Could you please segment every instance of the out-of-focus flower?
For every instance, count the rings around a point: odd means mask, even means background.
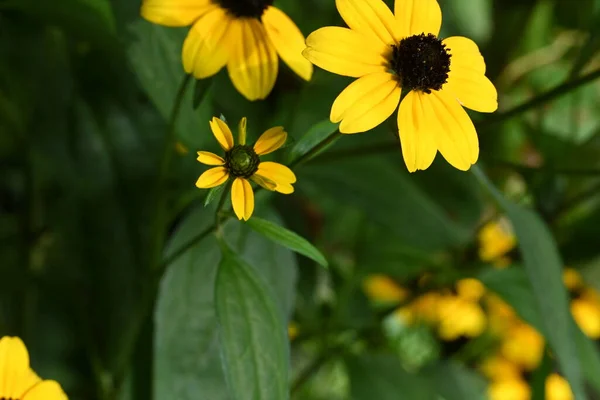
[[[3,337],[0,341],[0,399],[15,400],[67,400],[67,397],[58,383],[52,380],[42,380],[37,375],[30,367],[30,363],[28,351],[20,338],[14,337]]]
[[[278,8],[272,6],[274,0],[144,0],[142,4],[141,15],[150,22],[166,26],[177,27],[193,25],[183,45],[182,57],[184,69],[198,79],[206,78],[214,75],[226,66],[232,82],[238,91],[249,100],[263,99],[271,92],[276,80],[279,65],[278,54],[297,75],[306,80],[311,80],[313,66],[301,55],[305,45],[304,36],[292,20]]]
[[[489,324],[490,331],[497,336],[503,335],[518,319],[516,314],[512,307],[499,297],[493,294],[487,294],[485,298],[485,302]]]
[[[496,354],[491,357],[489,357],[481,364],[479,368],[486,377],[492,381],[516,379],[521,378],[521,371],[518,365],[497,354]]]
[[[594,303],[584,298],[573,299],[570,306],[572,315],[580,328],[587,336],[593,339],[600,339],[600,308]]]
[[[497,91],[485,74],[485,63],[477,45],[471,39],[456,36],[442,40],[438,37],[443,16],[437,0],[395,0],[394,15],[382,0],[336,0],[337,9],[350,29],[339,27],[324,27],[312,33],[306,40],[307,47],[303,54],[316,65],[335,74],[359,78],[342,91],[333,104],[330,117],[332,122],[341,122],[339,128],[342,133],[365,132],[379,125],[394,113],[400,103],[397,121],[404,160],[409,172],[427,169],[433,161],[438,151],[454,168],[467,171],[478,159],[479,147],[476,130],[464,107],[481,112],[494,112],[497,108]],[[409,92],[400,102],[402,91]]]
[[[520,378],[495,381],[490,384],[488,388],[488,396],[489,400],[530,400],[531,396],[531,390],[527,382]]]
[[[486,317],[481,307],[478,303],[458,296],[450,295],[441,296],[438,302],[438,309],[439,321],[438,332],[441,339],[449,341],[457,339],[462,336],[471,338],[479,336],[486,329]]]
[[[379,274],[375,274],[367,277],[363,282],[363,289],[368,298],[377,303],[388,304],[397,304],[402,302],[409,296],[409,291],[397,284],[393,279],[385,275]]]
[[[503,338],[501,350],[502,355],[508,360],[518,365],[526,370],[534,370],[539,364],[543,356],[545,342],[543,336],[536,330],[532,327],[524,323],[518,323],[510,327]]]
[[[555,373],[548,375],[545,382],[545,400],[573,400],[574,397],[569,384],[563,377]]]
[[[579,272],[572,268],[565,268],[563,271],[563,282],[568,290],[572,291],[577,290],[583,286],[583,280]]]
[[[288,336],[290,340],[291,341],[292,341],[298,336],[299,332],[299,328],[296,322],[292,321],[288,323]]]
[[[287,134],[282,127],[274,127],[264,132],[253,146],[246,145],[246,117],[241,120],[239,126],[239,143],[235,145],[232,133],[227,124],[221,119],[214,117],[210,123],[211,129],[215,137],[225,152],[224,158],[209,152],[199,151],[197,160],[205,165],[217,166],[204,172],[195,183],[198,188],[211,188],[223,184],[231,177],[233,181],[231,192],[232,203],[234,212],[239,219],[249,220],[254,210],[254,194],[249,179],[266,189],[290,195],[294,190],[292,184],[296,182],[296,176],[287,166],[274,162],[261,162],[259,157],[277,150],[286,142]]]
[[[474,302],[479,301],[485,293],[486,290],[484,285],[478,280],[473,278],[460,279],[456,284],[456,288],[457,294],[461,297]]]
[[[429,324],[434,324],[438,322],[439,318],[438,306],[441,295],[436,292],[428,292],[414,299],[407,305],[398,309],[395,314],[405,322],[411,324],[421,322]]]
[[[502,218],[498,221],[493,221],[486,224],[480,231],[478,236],[479,244],[479,255],[482,261],[488,262],[492,262],[499,267],[507,266],[507,259],[502,258],[516,246],[516,238],[508,221]]]

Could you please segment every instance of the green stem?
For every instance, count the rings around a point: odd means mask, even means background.
[[[289,166],[292,169],[305,162],[338,139],[341,135],[339,129],[332,133],[320,142],[314,147],[310,150],[301,156],[295,159]]]
[[[215,224],[217,233],[219,233],[221,228],[222,219],[222,215],[221,214],[227,197],[231,189],[232,183],[233,182],[231,179],[227,182],[226,186],[223,191],[219,200],[215,213]]]

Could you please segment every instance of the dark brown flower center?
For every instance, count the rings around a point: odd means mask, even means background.
[[[226,10],[235,17],[241,17],[260,18],[268,6],[273,4],[274,0],[212,0],[222,8]]]
[[[447,80],[450,69],[450,61],[451,55],[445,45],[434,34],[423,34],[415,35],[403,39],[396,45],[392,45],[392,58],[390,67],[400,80],[403,89],[410,90],[418,90],[427,93],[431,93],[431,90],[440,90]]]
[[[257,171],[260,160],[257,154],[251,146],[241,145],[236,145],[225,154],[225,166],[229,173],[234,177],[249,178]]]

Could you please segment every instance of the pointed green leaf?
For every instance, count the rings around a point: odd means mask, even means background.
[[[229,249],[225,247],[217,276],[215,298],[221,347],[222,361],[228,386],[234,400],[283,400],[289,398],[288,383],[288,372],[289,356],[285,326],[277,306],[275,297],[267,285],[253,269]]]
[[[254,217],[246,222],[252,229],[271,240],[305,256],[313,260],[324,267],[328,267],[328,263],[324,255],[308,241],[295,233],[269,221],[255,217]]]
[[[215,199],[219,197],[226,185],[219,185],[219,186],[211,188],[205,198],[204,205],[206,207],[212,203]]]
[[[540,313],[546,337],[577,399],[583,400],[587,399],[584,387],[582,372],[575,342],[575,331],[570,313],[567,292],[562,281],[562,273],[563,263],[557,249],[556,244],[549,230],[539,216],[530,210],[521,207],[507,200],[492,184],[482,170],[475,166],[473,171],[483,185],[492,195],[505,212],[512,223],[518,240],[525,267]]]
[[[288,163],[302,156],[310,151],[321,142],[333,133],[337,131],[338,125],[331,122],[327,119],[320,122],[312,126],[305,135],[301,137],[290,150],[288,156]],[[321,152],[334,143],[332,142],[311,156],[314,157]]]

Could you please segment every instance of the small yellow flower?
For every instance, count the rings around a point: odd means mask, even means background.
[[[584,297],[572,300],[570,307],[571,312],[580,329],[589,337],[593,339],[600,339],[600,307],[592,301]]]
[[[490,222],[483,226],[478,235],[479,247],[479,255],[482,261],[489,262],[495,262],[502,259],[502,257],[510,251],[515,248],[517,242],[514,234],[508,221],[504,219]]]
[[[583,279],[578,271],[572,268],[567,267],[563,271],[563,282],[567,289],[571,291],[577,290],[583,286]]]
[[[486,359],[479,368],[484,375],[489,379],[493,381],[497,381],[514,379],[518,379],[521,375],[520,368],[514,363],[497,354]]]
[[[545,400],[573,400],[574,397],[569,384],[563,377],[555,373],[548,375],[545,382]]]
[[[494,381],[488,388],[488,396],[489,400],[531,400],[531,389],[527,383],[521,378],[515,378],[504,380]]]
[[[485,303],[487,310],[490,331],[497,336],[503,336],[507,330],[516,323],[521,323],[513,308],[498,296],[493,294],[488,293],[485,298]]]
[[[463,298],[472,301],[476,302],[480,300],[485,293],[485,287],[479,280],[472,278],[467,278],[459,280],[456,284],[456,290],[458,295]]]
[[[363,289],[368,298],[375,302],[378,302],[388,304],[395,304],[400,303],[406,299],[408,295],[408,291],[404,288],[398,285],[394,280],[387,276],[378,274],[375,274],[367,277],[363,282]]]
[[[476,337],[482,334],[486,327],[487,321],[485,314],[478,303],[458,296],[451,295],[441,296],[438,302],[438,306],[439,324],[438,331],[440,338],[447,341],[451,341],[457,339],[462,336],[472,338]]]
[[[341,133],[355,133],[368,131],[380,124],[393,114],[400,104],[397,121],[404,160],[410,172],[427,169],[433,161],[438,150],[447,161],[457,169],[466,170],[478,160],[479,148],[476,130],[463,106],[481,112],[494,112],[497,108],[497,91],[485,74],[485,63],[477,45],[471,39],[456,36],[442,40],[438,38],[442,19],[441,10],[436,0],[395,0],[394,15],[382,0],[336,0],[337,9],[350,29],[339,27],[324,27],[310,34],[306,42],[305,57],[317,66],[336,74],[359,78],[342,91],[333,104],[330,116],[332,122],[341,122],[339,128]],[[402,91],[408,94],[401,100]]]
[[[501,350],[502,355],[510,361],[520,366],[526,370],[534,370],[539,364],[543,356],[545,340],[540,333],[532,327],[524,323],[518,323],[513,326],[507,331],[502,343]]]
[[[299,336],[299,328],[297,323],[293,321],[291,321],[288,325],[288,336],[291,342],[292,341]]]
[[[30,367],[29,356],[28,352],[23,342],[18,337],[4,337],[0,339],[0,399],[29,400],[67,400],[67,397],[58,383],[52,380],[42,380],[37,375]]]
[[[261,162],[259,156],[271,153],[281,147],[287,139],[287,134],[282,127],[270,128],[261,135],[253,147],[246,144],[246,117],[241,120],[239,126],[239,143],[235,144],[230,128],[223,120],[213,117],[209,124],[215,137],[225,152],[224,158],[209,152],[199,151],[197,160],[205,165],[216,166],[204,172],[195,183],[198,188],[211,188],[223,184],[231,177],[233,181],[231,192],[232,203],[234,212],[239,219],[249,220],[254,210],[254,194],[249,179],[266,189],[290,195],[294,190],[292,184],[296,182],[296,176],[287,166],[274,162]]]
[[[311,79],[313,67],[302,55],[305,41],[302,33],[291,19],[279,9],[272,6],[274,0],[143,0],[141,15],[150,22],[171,27],[192,26],[183,45],[182,60],[185,71],[198,79],[206,78],[214,75],[226,66],[230,77],[237,90],[249,100],[264,99],[271,91],[275,83],[279,66],[278,54],[296,74],[307,81]]]

